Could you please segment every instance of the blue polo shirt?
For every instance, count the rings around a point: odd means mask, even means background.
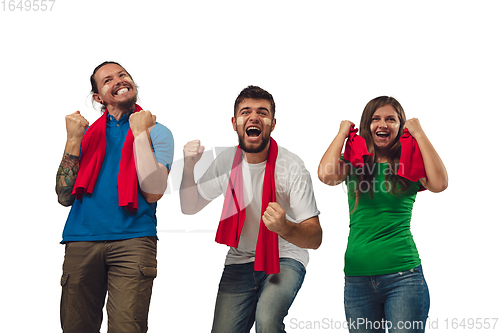
[[[62,243],[74,241],[91,241],[118,240],[157,235],[156,203],[147,203],[140,190],[138,190],[138,208],[137,212],[131,212],[127,209],[118,206],[118,174],[120,165],[121,153],[129,128],[129,115],[123,115],[119,121],[109,114],[107,121],[106,136],[106,151],[99,175],[92,194],[83,194],[82,199],[74,201],[63,231]],[[169,129],[161,124],[157,123],[150,133],[154,153],[158,162],[164,164],[169,170],[173,160],[174,146],[173,136]]]

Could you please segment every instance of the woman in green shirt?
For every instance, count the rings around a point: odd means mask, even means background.
[[[427,189],[433,192],[440,192],[446,189],[448,178],[445,166],[425,134],[416,118],[407,121],[403,109],[397,100],[391,97],[381,96],[370,101],[364,109],[359,126],[359,134],[366,142],[368,152],[374,154],[364,158],[364,166],[356,168],[342,158],[341,153],[345,141],[349,135],[352,123],[346,120],[341,122],[339,132],[323,156],[318,169],[318,175],[321,181],[328,185],[337,185],[346,181],[350,214],[350,230],[345,257],[345,282],[344,301],[346,317],[350,332],[383,332],[386,328],[404,332],[424,332],[429,306],[429,292],[424,278],[419,256],[410,229],[411,212],[416,195],[419,190]],[[400,164],[401,148],[400,138],[403,134],[405,127],[417,142],[423,159],[426,176],[415,183],[397,175],[398,168],[409,167]]]

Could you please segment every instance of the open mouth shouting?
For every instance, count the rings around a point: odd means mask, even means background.
[[[261,137],[261,129],[255,126],[249,126],[246,130],[246,135],[248,140],[252,142],[258,141]]]
[[[244,152],[249,153],[259,153],[265,150],[269,143],[271,132],[273,131],[275,123],[271,111],[271,105],[268,100],[260,99],[246,98],[237,105],[234,116],[232,119],[233,128],[238,134],[239,145]],[[250,160],[256,161],[261,159],[262,156],[255,157],[250,156]]]
[[[374,144],[379,148],[386,149],[393,145],[395,141],[398,136],[400,126],[400,122],[398,114],[392,105],[387,104],[377,109],[373,114],[370,125],[370,132],[371,132]]]
[[[263,151],[267,145],[270,139],[270,131],[263,131],[263,128],[259,125],[253,124],[249,124],[247,128],[242,131],[238,131],[239,143],[241,149],[247,153],[258,153]]]
[[[376,131],[376,135],[379,139],[384,140],[388,138],[389,138],[390,134],[388,131],[378,131],[377,133]]]

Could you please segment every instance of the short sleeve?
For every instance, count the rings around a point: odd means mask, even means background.
[[[170,130],[165,126],[159,123],[157,123],[150,132],[150,136],[153,149],[156,159],[158,162],[166,166],[170,172],[173,161],[174,151],[174,141],[173,136]]]
[[[311,218],[320,214],[317,208],[311,177],[302,160],[296,155],[280,147],[281,157],[279,154],[276,166],[276,174],[279,180],[280,186],[275,190],[282,192],[284,203],[288,204],[290,210],[292,215],[290,216],[295,222],[299,223],[307,219]]]
[[[300,171],[292,181],[292,188],[290,194],[290,207],[292,210],[298,223],[299,223],[309,218],[319,215],[314,194],[313,186],[310,174],[304,165],[301,173]]]
[[[226,190],[228,184],[230,171],[236,149],[234,148],[230,148],[220,153],[211,164],[200,179],[197,182],[198,191],[203,198],[207,200],[213,200],[216,198]]]

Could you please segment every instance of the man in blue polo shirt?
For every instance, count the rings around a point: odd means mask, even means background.
[[[107,293],[108,332],[146,332],[148,313],[153,281],[156,276],[156,203],[162,196],[167,186],[167,179],[173,158],[173,138],[169,129],[155,121],[157,117],[137,106],[137,88],[131,76],[120,64],[113,62],[104,62],[95,69],[91,77],[93,99],[102,105],[104,115],[91,125],[78,111],[66,117],[67,137],[64,156],[57,172],[56,189],[59,203],[65,206],[72,206],[63,233],[62,243],[66,245],[62,276],[61,321],[63,332],[99,332],[103,316],[102,311]]]

